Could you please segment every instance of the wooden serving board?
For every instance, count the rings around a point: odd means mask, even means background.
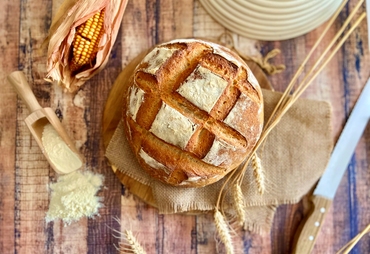
[[[122,112],[124,100],[124,96],[129,86],[129,80],[135,68],[141,61],[148,51],[145,51],[132,60],[118,76],[110,92],[103,112],[102,135],[105,149],[107,148],[112,137],[122,117]],[[157,205],[153,195],[151,187],[143,184],[126,175],[119,171],[115,165],[110,164],[113,171],[125,188],[143,200],[148,204],[157,207]],[[257,64],[252,61],[247,61],[247,63],[250,68],[259,82],[261,88],[273,90],[271,85],[262,69]]]

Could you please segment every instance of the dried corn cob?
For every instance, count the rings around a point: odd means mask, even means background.
[[[122,19],[128,0],[64,0],[53,19],[46,42],[48,45],[47,72],[45,80],[55,82],[64,88],[64,90],[72,93],[77,92],[80,87],[89,79],[102,70],[108,61],[109,56],[117,36]]]
[[[103,26],[104,22],[104,10],[102,10],[89,19],[84,23],[76,28],[76,32],[74,40],[72,44],[72,58],[70,62],[70,67],[72,72],[80,71],[85,66],[89,67],[93,66],[98,48],[99,43],[100,39],[103,34],[104,30]]]

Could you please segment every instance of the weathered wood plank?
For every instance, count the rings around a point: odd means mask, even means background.
[[[175,39],[184,38],[188,38],[193,36],[193,23],[190,21],[193,16],[193,2],[184,0],[177,0],[173,1],[167,0],[161,0],[160,2],[158,15],[157,20],[157,30],[158,42],[164,42]]]
[[[129,1],[123,19],[120,39],[122,43],[122,52],[121,56],[123,69],[133,59],[142,52],[147,50],[151,47],[156,44],[155,33],[156,33],[155,12],[155,1]],[[160,253],[161,245],[161,234],[159,234],[160,220],[156,209],[147,205],[142,201],[135,197],[127,190],[123,187],[121,202],[121,226],[118,231],[123,232],[130,229],[148,254],[153,253]]]
[[[153,22],[154,13],[152,4],[147,2],[141,1],[128,1],[128,2],[121,26],[122,27],[122,31],[120,39],[122,43],[122,66],[126,66],[129,62],[143,51],[148,49],[156,43],[153,35],[155,34],[155,25]]]
[[[15,148],[17,105],[17,96],[13,89],[6,81],[6,76],[18,67],[19,21],[20,11],[18,7],[20,3],[17,1],[2,1],[0,4],[0,10],[4,10],[2,15],[0,15],[0,51],[3,61],[0,62],[0,76],[1,84],[0,105],[0,152],[1,156],[0,165],[0,253],[12,253],[14,249],[15,239],[15,208],[14,210],[15,202],[14,198],[15,194],[15,173],[14,175],[16,153]]]
[[[219,241],[214,224],[212,212],[211,214],[197,216],[197,236],[198,248],[197,246],[198,253],[215,253],[218,251],[222,253],[225,251],[223,246]],[[228,31],[221,25],[214,20],[205,10],[199,1],[194,1],[194,32],[193,30],[194,37],[203,38],[215,41],[219,41],[219,37]],[[268,253],[270,249],[269,246],[261,246],[261,242],[266,243],[270,242],[269,236],[262,236],[252,237],[249,232],[244,232],[239,229],[236,232],[232,232],[235,251],[235,253]],[[260,54],[257,49],[256,41],[241,37],[242,36],[233,35],[233,42],[227,42],[233,44],[240,51],[247,55],[251,55],[255,56]]]
[[[29,204],[27,201],[38,200],[44,203],[48,203],[49,197],[49,193],[47,187],[48,181],[45,182],[42,189],[38,188],[32,188],[33,185],[25,185],[19,181],[18,176],[24,171],[28,171],[31,164],[26,158],[21,161],[17,159],[16,166],[16,171],[15,175],[16,179],[15,202],[15,250],[22,254],[26,250],[33,252],[42,252],[46,241],[46,237],[44,233],[45,222],[44,219],[44,215],[47,210],[47,207],[40,206],[32,202],[29,206],[21,204],[25,201]],[[16,142],[21,146],[27,147],[29,150],[33,150],[42,153],[35,142],[27,142],[30,138],[30,132],[23,122],[23,120],[28,114],[27,109],[23,108],[23,113],[19,114],[19,119],[17,122],[17,135]],[[45,159],[39,169],[37,174],[46,176],[48,175],[49,165]],[[20,151],[23,149],[16,149],[17,155],[26,151]],[[27,153],[30,157],[34,155]],[[36,243],[33,241],[37,239]]]
[[[122,40],[124,51],[123,64],[127,63],[143,51],[158,43],[173,39],[179,36],[189,37],[192,33],[192,24],[183,27],[183,20],[189,16],[184,16],[192,13],[192,6],[187,3],[186,7],[182,1],[173,2],[171,1],[161,1],[161,3],[154,1],[150,1],[146,2],[144,7],[143,3],[131,1],[128,4],[123,22]],[[152,208],[141,208],[137,210],[138,207],[143,207],[139,202],[136,206],[136,209],[129,209],[131,201],[125,199],[126,194],[122,200],[122,226],[121,230],[131,229],[145,248],[150,253],[157,253],[172,252],[177,250],[181,245],[184,253],[191,253],[188,245],[191,244],[191,234],[194,226],[194,217],[184,216],[182,220],[186,222],[178,222],[178,216],[166,215],[158,215],[156,210]],[[134,226],[125,225],[125,218],[135,217],[135,213],[138,218],[147,217],[145,221],[140,222],[141,218]],[[177,223],[182,224],[181,229],[187,231],[180,234],[187,234],[190,239],[182,239],[178,237],[178,233],[179,228]],[[154,232],[148,228],[148,220],[154,222],[157,226]],[[179,15],[174,15],[174,10],[181,10]],[[132,24],[132,20],[137,21],[142,21]],[[145,233],[139,228],[146,228]],[[142,41],[137,39],[142,37]],[[131,219],[129,224],[132,224]]]
[[[217,40],[226,29],[209,16],[197,0],[193,1],[179,0],[174,1],[166,0],[129,1],[122,24],[122,28],[106,69],[91,80],[75,95],[66,94],[56,85],[46,83],[43,79],[46,69],[45,53],[38,49],[46,35],[53,14],[63,0],[42,0],[14,1],[4,0],[0,5],[0,45],[0,50],[4,60],[0,64],[1,93],[0,98],[0,150],[2,157],[0,164],[0,253],[114,253],[119,240],[113,237],[113,230],[131,229],[149,253],[223,253],[223,247],[217,241],[212,214],[194,216],[176,215],[158,215],[157,210],[145,204],[122,187],[104,158],[104,149],[100,135],[102,111],[109,91],[118,73],[139,53],[158,43],[176,38],[193,36]],[[43,217],[48,208],[50,193],[46,186],[52,181],[57,181],[57,176],[50,168],[23,122],[29,112],[5,80],[5,75],[19,67],[24,70],[42,106],[50,106],[56,110],[68,132],[87,159],[87,165],[93,171],[104,174],[106,187],[99,194],[104,200],[105,207],[99,211],[101,216],[94,219],[83,219],[66,227],[59,221],[46,224]],[[360,142],[324,224],[313,253],[334,253],[369,223],[369,189],[370,127],[368,126]],[[367,26],[362,24],[340,51],[306,91],[305,97],[330,101],[333,109],[333,140],[337,139],[348,115],[370,72],[370,59],[366,34]],[[306,197],[299,204],[279,206],[270,235],[261,236],[238,230],[234,236],[235,249],[239,253],[289,253],[296,229],[307,211],[308,206]],[[316,40],[323,30],[323,26],[308,34],[291,40],[275,42],[254,41],[234,34],[235,46],[245,54],[264,55],[274,48],[280,48],[282,53],[270,61],[277,64],[284,63],[288,67],[283,73],[268,77],[275,88],[282,91]],[[351,1],[314,56],[318,57],[357,1]],[[369,253],[370,242],[364,238],[352,253]],[[121,220],[121,226],[113,220],[114,216]]]
[[[307,90],[303,96],[308,98],[326,100],[330,101],[333,109],[332,128],[333,126],[333,141],[337,139],[343,127],[346,114],[348,114],[348,104],[352,107],[358,95],[360,88],[364,85],[369,74],[369,70],[367,49],[367,41],[363,34],[366,34],[366,26],[361,26],[349,39],[328,65]],[[345,175],[336,197],[332,208],[329,212],[323,226],[313,253],[333,253],[337,251],[346,243],[350,240],[349,227],[354,231],[358,232],[358,221],[350,221],[349,218],[354,216],[358,211],[351,212],[347,210],[351,205],[351,199],[357,202],[358,198],[351,198],[347,196],[351,189],[356,191],[356,186],[366,186],[365,182],[359,185],[359,174],[353,168],[352,179],[352,183],[348,184],[348,174]],[[272,84],[282,91],[292,77],[299,64],[304,58],[322,32],[324,26],[322,26],[312,32],[302,37],[287,41],[266,43],[269,50],[274,47],[280,47],[284,53],[278,56],[274,61],[287,63],[287,69],[284,73],[276,75],[270,78]],[[292,207],[280,207],[276,215],[277,226],[272,231],[274,242],[278,243],[273,249],[281,250],[287,252],[289,249],[289,245],[283,245],[279,235],[278,228],[284,228],[288,229],[292,227],[296,228],[300,220],[290,226],[289,223],[293,220],[287,215],[291,213],[295,214],[302,218],[306,211],[302,215],[301,208],[296,209]],[[342,15],[336,22],[334,27],[330,29],[326,39],[314,55],[313,59],[317,59],[348,14],[345,10]],[[288,242],[293,239],[294,231],[286,232]],[[307,66],[313,65],[314,60],[311,60]],[[361,66],[360,71],[356,68],[356,64]],[[360,246],[363,251],[369,248]],[[367,179],[364,175],[361,179]],[[368,223],[365,218],[364,224]],[[294,60],[293,64],[289,59]],[[305,68],[306,73],[309,68]],[[305,41],[301,40],[305,37]]]
[[[327,223],[327,228],[324,228],[317,246],[315,250],[320,251],[336,252],[359,232],[365,225],[369,223],[368,218],[364,217],[360,218],[359,212],[365,204],[366,197],[359,198],[358,188],[367,185],[364,181],[368,181],[368,174],[366,175],[366,165],[360,166],[359,161],[362,157],[356,153],[352,160],[344,177],[334,200],[334,204],[331,210],[332,216]],[[369,71],[368,44],[366,36],[361,36],[367,33],[366,26],[360,26],[346,42],[342,48],[338,59],[339,71],[334,75],[326,76],[334,81],[339,79],[338,85],[340,88],[339,92],[331,93],[331,101],[334,109],[333,114],[333,120],[334,140],[337,140],[340,132],[357,98],[369,75]],[[368,244],[362,241],[354,248],[353,252],[358,253],[367,252],[368,248]],[[353,7],[352,1],[339,19],[343,21]],[[331,84],[331,88],[334,90],[337,86]],[[363,146],[362,139],[358,146]],[[329,240],[332,244],[327,244]]]
[[[343,117],[347,119],[361,90],[369,76],[370,64],[369,66],[368,42],[366,36],[360,36],[367,33],[366,26],[361,26],[346,42],[342,50],[343,54],[343,62],[342,67],[344,98],[343,107]],[[368,169],[369,161],[361,155],[358,149],[350,162],[347,173],[342,182],[346,188],[345,194],[348,198],[346,203],[342,204],[347,207],[346,220],[346,224],[343,229],[344,243],[356,236],[369,222],[369,216],[360,213],[367,208],[365,208],[368,201],[368,193],[361,191],[362,187],[367,186],[369,178]],[[359,253],[368,251],[369,243],[362,241],[353,249],[353,253]],[[358,147],[364,147],[363,139],[361,139]],[[354,5],[350,3],[347,11],[351,11]],[[341,208],[337,207],[337,212]],[[365,11],[364,7],[362,10]]]
[[[203,38],[217,41],[220,35],[224,33],[226,30],[223,26],[217,23],[206,11],[203,7],[198,0],[195,0],[194,3],[193,29],[193,36],[197,38]]]
[[[53,242],[48,247],[47,253],[87,253],[86,240],[86,231],[87,219],[84,218],[79,221],[79,223],[73,223],[69,226],[65,226],[61,221],[56,221],[52,223],[52,231],[48,233],[48,237],[52,238],[50,242]]]
[[[157,3],[156,14],[155,18],[156,28],[156,43],[166,42],[167,41],[178,38],[183,38],[192,37],[193,33],[193,22],[187,22],[193,15],[193,3],[185,0],[179,0],[175,1],[169,0],[162,0],[160,1],[152,1]],[[187,215],[174,215],[170,214],[168,215],[163,215],[163,224],[159,225],[161,233],[162,233],[161,240],[162,253],[168,252],[169,253],[196,253],[196,246],[191,245],[196,238],[196,234],[195,217]]]
[[[125,232],[125,230],[131,230],[133,234],[137,239],[144,249],[148,254],[153,253],[162,253],[159,251],[161,248],[161,239],[159,239],[159,227],[161,227],[160,222],[160,218],[158,218],[158,214],[156,209],[147,205],[142,201],[135,197],[127,191],[124,191],[121,201],[122,208],[121,219],[121,232]]]
[[[197,253],[200,254],[213,253],[217,253],[217,248],[219,244],[216,240],[216,229],[213,220],[213,215],[212,213],[208,213],[206,214],[198,215],[196,220],[197,224]]]
[[[23,121],[30,113],[22,101],[18,100],[17,129],[16,165],[15,180],[16,185],[15,198],[15,238],[14,251],[19,253],[44,252],[47,247],[48,237],[45,231],[48,227],[45,222],[44,218],[47,207],[36,202],[30,204],[30,200],[40,201],[44,204],[49,202],[49,192],[47,186],[49,182],[48,178],[49,172],[49,166],[36,142],[33,139],[28,129],[25,125]],[[19,50],[20,54],[19,63],[19,68],[25,71],[27,78],[42,106],[48,105],[49,101],[48,89],[40,88],[38,85],[42,83],[39,71],[43,69],[45,65],[42,61],[42,52],[37,51],[45,37],[46,33],[45,28],[48,26],[50,19],[49,11],[51,6],[49,2],[45,1],[38,2],[21,2],[20,31],[20,37]],[[30,176],[42,176],[39,182],[30,184],[25,184],[22,180]]]
[[[163,249],[163,253],[167,252],[170,253],[197,253],[196,247],[193,242],[196,241],[196,229],[194,216],[188,215],[184,215],[171,214],[163,216],[163,225],[161,225],[163,228],[163,244],[162,242]]]
[[[104,155],[104,145],[101,136],[103,110],[110,90],[113,85],[115,79],[121,71],[122,51],[122,45],[119,40],[115,43],[111,52],[109,61],[106,67],[97,75],[87,82],[84,88],[86,95],[84,105],[86,106],[84,114],[80,119],[81,123],[84,119],[86,126],[86,142],[83,148],[84,154],[87,160],[87,166],[94,172],[104,175],[104,185],[99,194],[103,201],[103,206],[99,211],[100,216],[88,220],[87,231],[88,236],[87,240],[88,252],[93,253],[114,253],[115,247],[118,243],[118,239],[113,236],[112,228],[118,229],[117,224],[113,218],[120,218],[121,184],[111,169],[107,164]],[[71,113],[71,121],[74,121],[73,111]],[[80,130],[76,126],[76,130]]]

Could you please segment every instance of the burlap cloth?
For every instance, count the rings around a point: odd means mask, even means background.
[[[299,99],[286,114],[268,137],[265,143],[257,152],[262,161],[265,177],[265,194],[259,195],[252,171],[247,168],[242,187],[247,207],[246,212],[246,220],[244,228],[257,232],[262,232],[270,229],[275,209],[279,204],[290,204],[298,202],[313,186],[321,176],[328,162],[332,148],[331,123],[331,106],[326,102],[303,99]],[[213,211],[223,180],[208,186],[200,188],[189,188],[173,187],[162,183],[150,177],[139,165],[126,140],[122,123],[120,122],[106,150],[106,156],[112,164],[116,166],[123,173],[141,183],[150,186],[160,213],[178,213],[196,211]],[[265,110],[265,120],[271,113],[281,95],[280,93],[263,90]],[[224,204],[228,212],[233,213],[232,198],[226,195]]]

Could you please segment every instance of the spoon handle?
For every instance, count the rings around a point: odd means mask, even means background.
[[[24,74],[22,71],[15,71],[8,75],[7,80],[12,84],[15,89],[17,93],[22,99],[27,106],[30,111],[33,112],[42,108],[38,102],[31,88],[28,83]]]

